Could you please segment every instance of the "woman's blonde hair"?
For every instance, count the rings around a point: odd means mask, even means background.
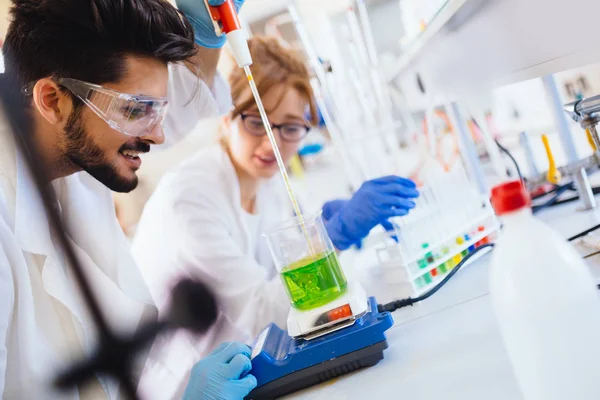
[[[248,43],[253,61],[251,68],[254,79],[257,85],[259,95],[264,96],[271,88],[283,84],[287,89],[292,88],[298,91],[308,104],[310,112],[310,122],[315,126],[318,122],[318,114],[310,81],[310,74],[303,60],[292,49],[284,47],[276,37],[257,36],[251,38]],[[248,81],[243,70],[235,67],[229,78],[234,108],[231,114],[232,120],[255,105],[254,100],[248,86]],[[284,90],[275,107],[276,108],[282,100],[287,90]]]

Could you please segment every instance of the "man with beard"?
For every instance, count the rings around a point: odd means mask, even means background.
[[[173,87],[169,81],[169,68],[172,78],[193,72],[205,77],[207,84],[196,79],[195,96],[189,103],[203,105],[196,117],[206,110],[215,111],[228,101],[212,97],[218,78],[214,77],[220,47],[201,48],[195,44],[207,38],[214,41],[214,32],[201,26],[212,26],[202,0],[198,1],[193,27],[178,11],[164,0],[13,0],[11,24],[4,44],[6,74],[0,78],[3,87],[18,87],[27,100],[26,112],[31,120],[31,138],[38,151],[48,182],[56,192],[56,207],[65,226],[66,233],[110,324],[120,330],[132,330],[155,309],[146,287],[130,254],[128,243],[118,225],[109,189],[122,192],[132,191],[137,185],[136,171],[142,163],[138,155],[165,141],[162,126]],[[97,338],[97,332],[50,226],[23,157],[17,147],[2,109],[0,109],[0,397],[10,399],[113,399],[119,397],[119,387],[99,376],[90,384],[67,393],[54,393],[50,384],[53,374],[90,351]],[[186,399],[243,398],[256,384],[254,377],[246,374],[250,368],[249,347],[238,343],[223,345],[188,372],[189,382],[181,391]],[[164,393],[151,393],[152,398],[167,398],[178,389],[169,387],[168,376],[173,373],[156,361],[146,363],[146,372],[165,379]],[[217,4],[224,0],[209,0]]]

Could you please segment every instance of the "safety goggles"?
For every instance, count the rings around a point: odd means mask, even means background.
[[[70,78],[58,78],[56,82],[73,93],[112,128],[127,135],[138,137],[146,134],[162,123],[167,113],[168,103],[167,98],[127,94],[108,89],[98,85]],[[33,84],[24,88],[24,92],[31,91]]]

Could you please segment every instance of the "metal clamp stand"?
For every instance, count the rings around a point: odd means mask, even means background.
[[[597,163],[600,159],[600,154],[598,151],[600,148],[600,138],[596,127],[600,120],[600,94],[592,97],[564,105],[564,109],[573,120],[580,124],[581,127],[589,132],[595,146],[596,151],[594,157]],[[596,201],[594,197],[592,189],[588,180],[585,168],[579,168],[574,176],[574,181],[585,209],[591,209],[596,207]]]

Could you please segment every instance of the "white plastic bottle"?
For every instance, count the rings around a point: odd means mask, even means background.
[[[556,232],[544,223],[534,218],[530,208],[530,199],[519,180],[496,186],[492,191],[492,202],[497,213],[503,219],[504,227],[493,254],[490,286],[492,302],[503,339],[518,382],[525,400],[600,400],[600,295],[590,271],[576,251]]]

